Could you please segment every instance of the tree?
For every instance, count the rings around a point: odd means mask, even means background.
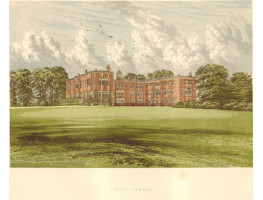
[[[145,81],[146,79],[146,78],[143,74],[140,74],[136,75],[136,77],[137,80]]]
[[[46,68],[42,69],[35,69],[32,74],[32,83],[33,89],[35,96],[36,99],[38,104],[40,105],[45,104],[43,105],[48,105],[47,96],[47,89],[45,84],[46,80],[46,73],[45,73],[48,69],[49,68]]]
[[[142,74],[137,74],[137,75],[133,73],[127,73],[124,77],[125,79],[136,80],[146,80],[146,77]]]
[[[27,69],[21,69],[16,72],[17,78],[17,95],[19,100],[22,104],[23,106],[27,106],[33,99],[33,94],[31,84],[32,79],[31,72]]]
[[[51,83],[52,100],[52,103],[58,103],[61,99],[65,99],[66,97],[66,82],[68,79],[68,75],[64,68],[59,66],[55,66],[55,67],[50,68],[50,70],[53,75],[53,79]]]
[[[158,79],[170,77],[174,76],[174,73],[173,72],[169,70],[164,70],[165,69],[161,70],[157,70],[153,72],[155,73],[149,73],[148,76],[149,79]]]
[[[227,100],[229,96],[228,80],[229,74],[228,70],[223,66],[214,64],[209,64],[205,66],[201,66],[196,72],[196,77],[197,81],[196,85],[198,92],[198,97],[201,103],[202,102],[207,102],[218,103],[221,108]]]
[[[153,78],[153,73],[148,73],[148,75],[147,76],[149,80],[152,80]]]
[[[36,69],[33,73],[33,86],[37,101],[40,105],[51,105],[58,104],[60,100],[65,98],[66,96],[66,82],[68,78],[68,75],[63,67],[56,66],[51,68],[46,67],[41,69]]]
[[[17,77],[17,73],[15,71],[11,71],[10,74],[10,101],[11,105],[15,105],[13,106],[17,105],[18,100],[17,87],[17,81],[18,81]]]
[[[243,72],[239,72],[233,74],[230,80],[230,94],[233,100],[239,102],[253,103],[252,102],[252,79],[250,74]]]
[[[136,74],[132,73],[128,73],[123,77],[126,79],[135,80],[136,78]]]

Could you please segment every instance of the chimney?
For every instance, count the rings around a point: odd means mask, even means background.
[[[89,73],[88,72],[87,68],[85,71],[85,74]]]
[[[189,73],[189,77],[192,77],[192,73],[190,71]]]
[[[110,65],[107,65],[106,69],[109,73],[111,69],[110,66]]]

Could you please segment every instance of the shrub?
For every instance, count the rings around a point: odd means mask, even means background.
[[[207,101],[209,102],[205,102],[201,103],[201,101],[198,107],[204,109],[219,109],[220,108],[220,104],[216,102],[215,102]]]
[[[232,103],[228,103],[222,106],[222,109],[227,110],[245,111],[252,111],[253,109],[252,103],[240,102],[230,102]]]
[[[177,103],[172,107],[177,108],[184,108],[184,103],[183,102],[179,102]]]

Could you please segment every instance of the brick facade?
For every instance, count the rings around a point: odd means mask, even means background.
[[[153,106],[157,105],[162,106],[171,106],[178,102],[195,101],[196,99],[196,79],[190,74],[187,76],[181,76],[166,78],[155,80],[148,80],[144,81],[124,79],[120,71],[117,72],[115,82],[114,79],[114,72],[111,71],[109,66],[107,66],[106,71],[92,71],[90,72],[86,71],[84,75],[79,75],[67,81],[67,85],[66,98],[81,99],[95,99],[98,104],[121,106],[129,105],[130,106]]]
[[[123,78],[121,73],[119,70],[115,81],[115,92],[114,105],[136,105],[153,106],[157,105],[162,106],[171,106],[178,102],[195,101],[196,99],[196,79],[190,75],[186,77],[187,76],[180,76],[155,80],[140,81],[136,80],[128,80]]]
[[[99,71],[95,70],[89,72],[86,70],[85,74],[76,76],[73,78],[68,80],[66,84],[67,85],[66,94],[66,98],[69,99],[97,99],[97,103],[105,105],[112,105],[113,101],[112,98],[114,90],[114,72],[111,71],[110,66],[107,66],[106,70],[104,71]],[[93,103],[92,100],[91,103]]]

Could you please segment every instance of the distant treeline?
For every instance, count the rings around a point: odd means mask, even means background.
[[[32,104],[35,105],[45,106],[52,105],[59,105],[60,100],[65,99],[66,93],[66,82],[68,79],[68,75],[63,67],[56,66],[54,67],[47,67],[39,69],[35,69],[32,73],[27,69],[20,69],[16,71],[10,71],[10,102],[11,106],[27,106]]]
[[[145,75],[141,74],[128,73],[123,77],[126,79],[135,80],[139,80],[143,81],[148,80],[159,79],[163,78],[172,77],[174,76],[174,73],[172,71],[163,69],[164,70],[157,70],[152,73],[148,73],[147,78]]]
[[[192,102],[178,103],[173,107],[182,108],[193,108],[216,109],[235,110],[252,111],[252,77],[248,73],[242,72],[233,73],[230,78],[229,71],[223,66],[212,64],[210,65],[202,66],[197,70],[195,74],[197,83],[196,82],[197,96],[197,101]]]

